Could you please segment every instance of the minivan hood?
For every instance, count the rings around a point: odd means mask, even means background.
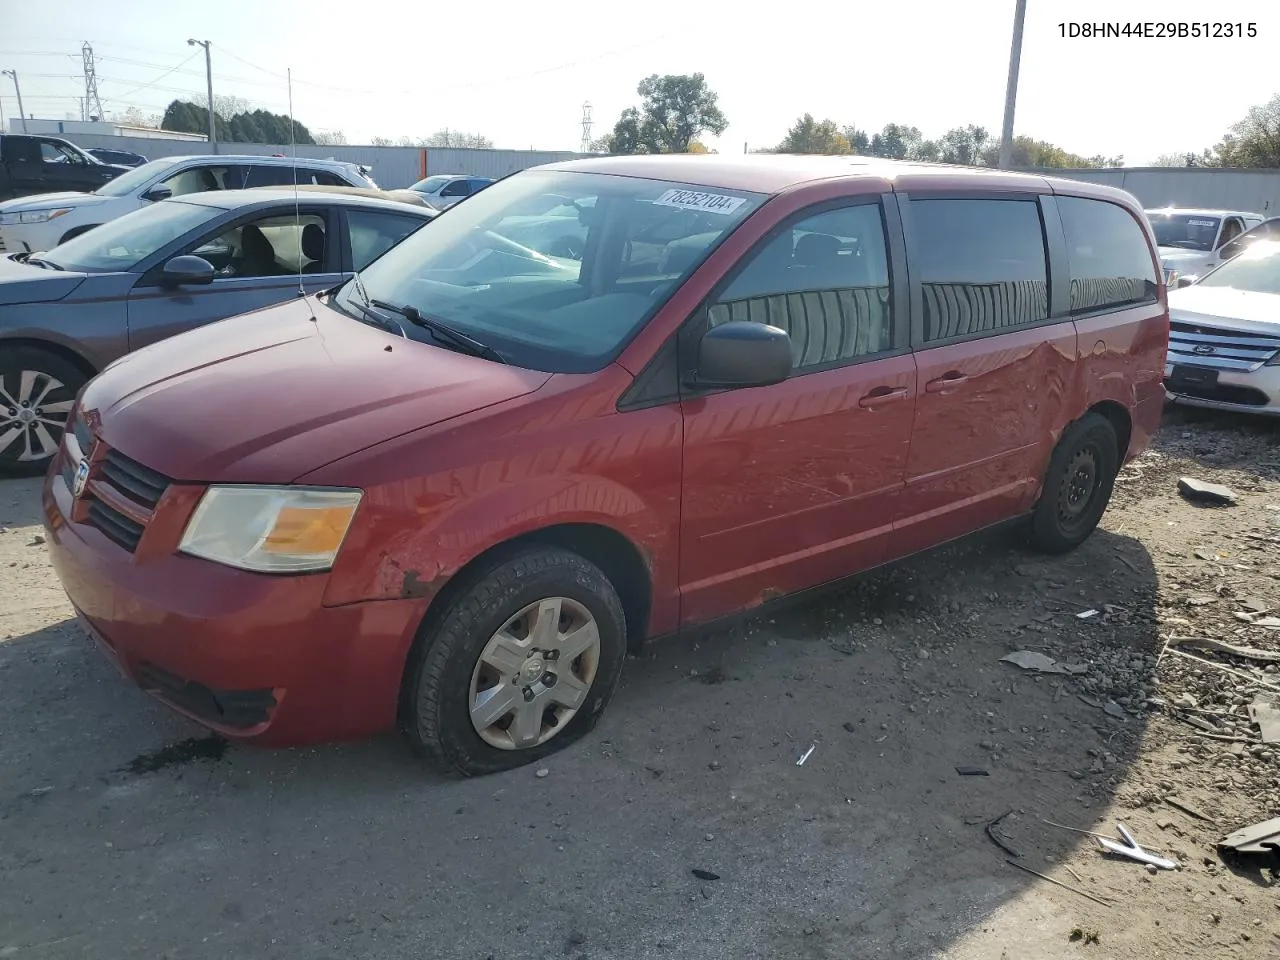
[[[1194,285],[1169,292],[1167,296],[1171,321],[1211,326],[1216,328],[1275,335],[1280,334],[1280,295],[1222,287]]]
[[[111,198],[83,192],[60,192],[58,193],[47,193],[24,197],[0,203],[0,212],[5,213],[30,211],[66,207],[80,207],[97,205]]]
[[[1195,251],[1172,247],[1159,247],[1158,251],[1163,264],[1167,265],[1190,261],[1210,260],[1214,257],[1211,252],[1203,251]]]
[[[52,302],[64,298],[79,286],[86,278],[86,274],[59,271],[20,263],[9,256],[0,256],[0,306],[13,306],[23,304]]]
[[[131,458],[174,479],[201,482],[287,483],[328,463],[384,440],[534,391],[547,382],[551,375],[478,359],[400,337],[361,323],[313,299],[294,301],[218,322],[146,347],[111,364],[86,387],[81,403],[91,421],[97,418],[102,439]]]

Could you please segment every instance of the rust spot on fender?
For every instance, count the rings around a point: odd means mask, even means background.
[[[402,599],[430,597],[436,592],[436,586],[433,581],[423,581],[418,571],[414,570],[405,571],[401,586],[400,595]]]

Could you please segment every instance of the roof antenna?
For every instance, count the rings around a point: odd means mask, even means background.
[[[295,202],[295,227],[297,231],[298,254],[298,296],[307,299],[303,278],[303,262],[304,258],[302,241],[303,229],[300,214],[300,204],[298,186],[298,175],[296,147],[296,135],[292,101],[292,91],[291,68],[287,68],[288,96],[289,109],[291,166],[293,178],[293,186]],[[308,301],[308,307],[311,311],[311,318],[314,323],[317,318]]]

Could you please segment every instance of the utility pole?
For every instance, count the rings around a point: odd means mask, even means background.
[[[1026,5],[1026,0],[1016,0],[1007,88],[1006,93],[1002,135],[998,161],[1000,169],[1008,169],[1012,161],[1013,135],[1015,106]]]
[[[585,154],[589,153],[591,149],[592,115],[592,105],[588,102],[584,102],[582,108],[580,153]]]
[[[85,88],[84,105],[84,113],[87,119],[94,120],[103,120],[105,116],[97,85],[94,54],[91,44],[85,40],[82,46],[82,56]]]
[[[27,117],[23,105],[20,90],[18,78],[16,70],[5,70],[0,73],[11,78],[14,84],[23,133],[28,133],[27,122]]]
[[[216,127],[213,96],[210,49],[212,43],[207,40],[188,39],[188,44],[192,46],[198,45],[204,48],[206,63],[207,91],[208,135],[211,152],[215,154],[219,153],[216,135]]]

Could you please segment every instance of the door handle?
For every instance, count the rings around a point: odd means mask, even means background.
[[[859,405],[864,408],[872,409],[907,398],[909,390],[905,387],[879,387],[860,398]]]
[[[955,371],[950,371],[942,377],[926,382],[926,392],[931,393],[938,393],[962,385],[969,379],[968,376]]]

